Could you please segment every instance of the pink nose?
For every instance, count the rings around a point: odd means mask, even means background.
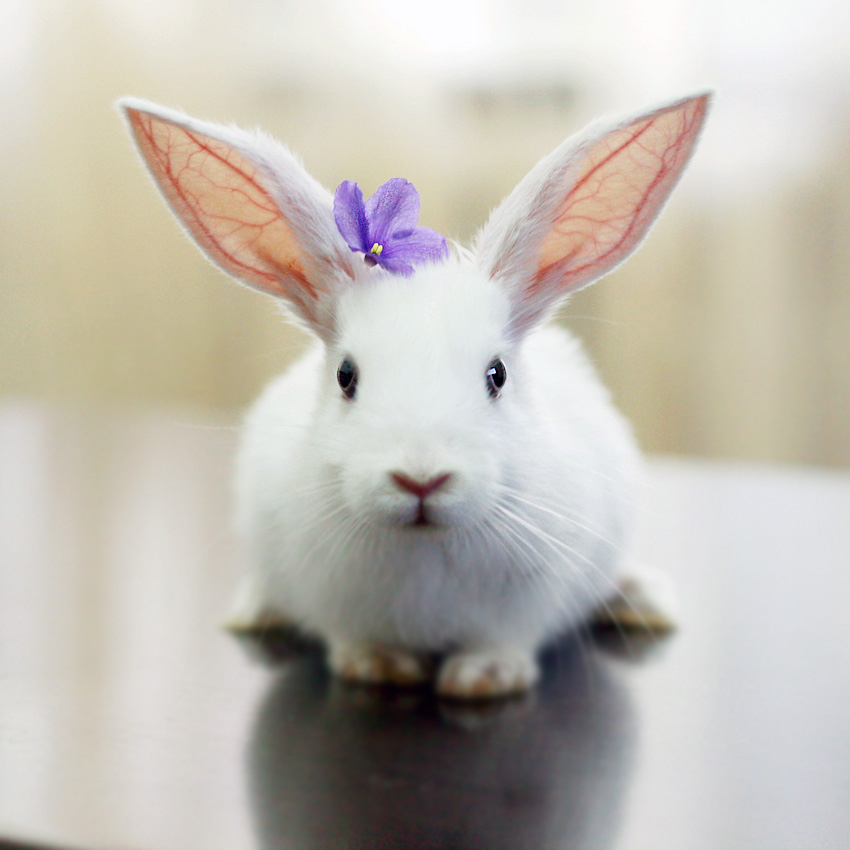
[[[411,493],[421,500],[425,499],[431,494],[445,485],[452,477],[451,473],[445,473],[435,476],[428,480],[423,482],[414,479],[402,472],[391,472],[390,476],[400,488]]]

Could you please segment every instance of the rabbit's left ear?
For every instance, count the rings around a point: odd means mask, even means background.
[[[521,335],[545,319],[566,295],[598,279],[625,259],[638,245],[661,210],[691,156],[709,105],[708,93],[674,103],[612,126],[593,125],[582,135],[570,139],[539,163],[493,213],[480,235],[475,249],[478,265],[507,288],[513,304],[513,331]]]
[[[285,300],[298,318],[325,340],[332,336],[335,297],[341,284],[350,283],[356,275],[351,252],[334,224],[332,196],[309,175],[290,152],[266,135],[198,121],[181,113],[133,98],[118,101],[142,158],[171,209],[201,250],[220,268],[245,284]]]

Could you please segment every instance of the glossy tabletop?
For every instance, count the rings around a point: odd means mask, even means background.
[[[662,641],[640,635],[588,634],[564,640],[547,653],[543,684],[527,698],[493,705],[466,706],[438,701],[426,691],[386,692],[341,685],[325,675],[320,652],[278,636],[263,643],[236,640],[219,627],[243,566],[229,522],[230,472],[237,431],[225,424],[172,415],[109,416],[8,403],[0,406],[0,838],[64,848],[158,850],[336,850],[590,849],[789,850],[850,847],[850,474],[652,459],[636,551],[641,561],[671,576],[679,595],[681,629]]]

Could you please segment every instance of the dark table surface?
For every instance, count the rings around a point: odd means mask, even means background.
[[[681,630],[667,640],[599,634],[566,640],[547,654],[543,685],[528,698],[481,707],[442,703],[423,692],[389,693],[344,686],[327,678],[318,652],[279,640],[239,642],[219,628],[242,567],[229,523],[229,481],[236,430],[186,416],[85,414],[7,402],[0,407],[0,837],[63,847],[156,850],[488,848],[593,848],[697,850],[845,848],[850,846],[850,474],[653,459],[637,549],[642,561],[672,576],[680,599]]]

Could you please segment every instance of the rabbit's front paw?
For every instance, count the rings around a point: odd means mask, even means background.
[[[403,650],[374,645],[339,642],[331,643],[329,655],[329,664],[334,673],[345,681],[368,684],[389,684],[401,686],[412,686],[422,684],[431,678],[431,670],[427,659]]]
[[[498,698],[527,692],[538,679],[539,669],[533,654],[522,650],[500,648],[498,649],[462,652],[449,656],[444,662],[440,670],[437,683],[438,695],[449,698],[469,700]]]

